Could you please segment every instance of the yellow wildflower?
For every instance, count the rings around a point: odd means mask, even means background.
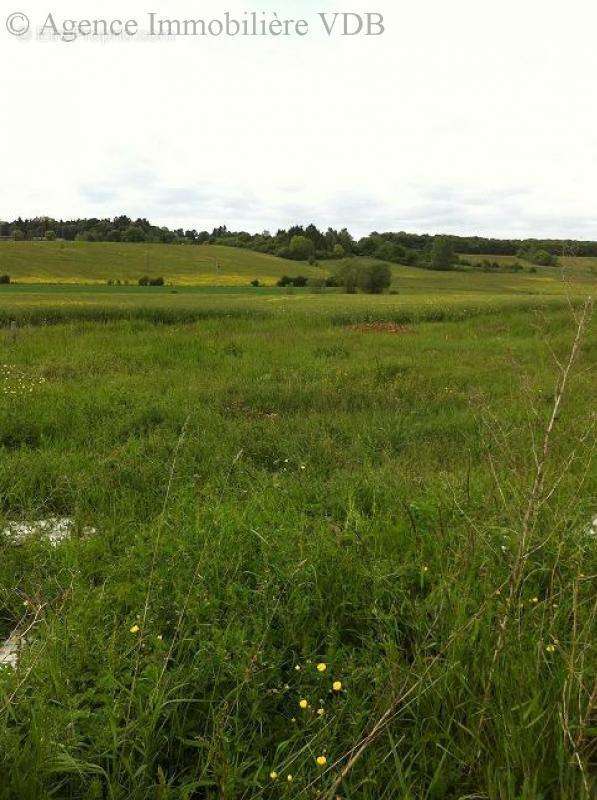
[[[293,781],[293,776],[294,775],[290,774],[287,776],[287,780],[289,783]]]
[[[555,645],[551,644],[549,644],[548,646],[547,644],[546,650],[547,652],[552,653],[556,651]]]
[[[316,758],[316,762],[318,766],[323,767],[327,764],[327,758],[323,755]]]
[[[130,633],[135,634],[139,632],[140,631],[140,627],[139,626],[135,624],[130,629]]]
[[[334,692],[340,692],[342,689],[342,685],[341,681],[338,680],[334,682],[332,687]]]
[[[324,663],[319,663],[317,666],[317,670],[321,673],[325,672],[327,669],[327,665]]]
[[[278,777],[278,773],[274,771],[273,770],[270,774],[270,779],[275,781]]]
[[[307,709],[309,706],[309,704],[307,700],[305,699],[301,699],[299,703],[300,708],[303,709]]]

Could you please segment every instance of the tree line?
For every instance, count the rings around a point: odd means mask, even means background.
[[[481,237],[441,236],[400,232],[373,233],[357,241],[346,228],[321,230],[313,224],[253,234],[243,231],[231,231],[224,225],[209,231],[174,229],[153,225],[145,218],[133,219],[125,215],[109,219],[88,218],[72,220],[57,220],[47,217],[0,222],[0,237],[19,240],[62,239],[69,241],[162,243],[173,244],[216,244],[245,248],[291,260],[316,262],[321,260],[338,259],[353,255],[369,256],[386,262],[425,267],[432,263],[434,250],[439,238],[443,247],[462,256],[506,255],[515,256],[539,265],[547,265],[564,252],[580,256],[597,256],[597,241],[517,239],[498,239]]]

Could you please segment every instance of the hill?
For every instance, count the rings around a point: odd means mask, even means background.
[[[0,274],[9,274],[13,282],[32,284],[105,284],[109,281],[136,284],[142,275],[163,276],[167,283],[182,286],[247,286],[255,279],[263,285],[273,286],[284,275],[324,276],[337,267],[339,261],[323,261],[319,267],[241,248],[218,245],[183,245],[64,241],[0,241]],[[400,285],[422,290],[441,288],[487,288],[495,281],[496,288],[518,291],[544,289],[560,278],[560,269],[539,267],[536,275],[482,274],[475,272],[460,272],[434,273],[418,268],[393,265],[394,278]],[[559,258],[559,266],[565,266],[570,274],[580,279],[593,278],[597,273],[597,258],[576,258]],[[497,256],[490,257],[505,268],[518,260],[514,256]],[[471,263],[483,261],[482,257],[468,257]],[[358,257],[364,264],[371,259]]]
[[[48,283],[105,284],[108,280],[135,283],[142,275],[163,276],[168,283],[188,285],[219,285],[224,286],[247,285],[254,279],[273,286],[284,274],[302,274],[313,277],[325,274],[322,270],[304,263],[297,263],[276,257],[238,248],[214,245],[191,246],[159,244],[67,242],[63,241],[47,242],[9,241],[0,243],[0,274],[9,274],[12,280],[21,283]]]

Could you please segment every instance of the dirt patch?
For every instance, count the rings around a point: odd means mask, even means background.
[[[368,323],[362,323],[348,326],[348,329],[357,332],[389,333],[394,334],[409,334],[413,333],[413,330],[407,326],[391,322],[372,322]]]

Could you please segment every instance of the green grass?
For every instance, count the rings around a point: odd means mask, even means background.
[[[309,277],[320,277],[336,266],[338,262],[322,262],[320,267],[313,267],[303,262],[294,262],[247,250],[222,246],[196,246],[71,242],[24,242],[0,241],[0,274],[9,274],[14,282],[25,284],[105,284],[109,280],[136,284],[141,276],[164,277],[167,283],[179,286],[248,286],[255,278],[265,285],[274,286],[282,275],[305,275]],[[491,282],[491,276],[458,273],[442,277],[430,276],[425,270],[394,266],[396,284],[424,288],[443,286],[485,287]],[[559,280],[560,268],[538,268],[537,275],[496,276],[516,292],[523,286],[531,291]],[[563,258],[558,261],[575,280],[594,280],[597,275],[597,258]],[[489,258],[507,266],[519,260],[509,256],[490,256]],[[485,257],[466,256],[470,263],[482,261]],[[360,259],[365,263],[372,259]]]
[[[18,670],[0,672],[0,799],[221,800],[325,797],[340,770],[377,720],[388,718],[335,793],[346,800],[463,800],[589,800],[591,723],[588,708],[594,672],[594,539],[588,535],[595,485],[591,464],[595,339],[588,333],[551,438],[543,489],[510,605],[508,598],[542,435],[551,413],[556,356],[564,362],[574,337],[574,323],[557,283],[533,276],[435,275],[404,271],[401,294],[375,297],[257,291],[67,287],[4,287],[0,294],[2,320],[18,319],[18,329],[0,328],[0,522],[68,515],[98,531],[52,547],[40,540],[0,542],[0,635],[33,624]],[[404,333],[365,332],[348,326],[349,322],[403,320]],[[498,633],[506,611],[509,619],[501,642]],[[331,692],[333,680],[342,680],[343,692]]]
[[[311,277],[323,274],[320,269],[243,249],[220,246],[179,246],[175,245],[68,242],[0,242],[0,274],[9,274],[16,283],[47,283],[94,284],[115,280],[136,284],[140,276],[164,277],[168,283],[191,285],[247,286],[254,278],[273,286],[284,274],[302,274]]]

